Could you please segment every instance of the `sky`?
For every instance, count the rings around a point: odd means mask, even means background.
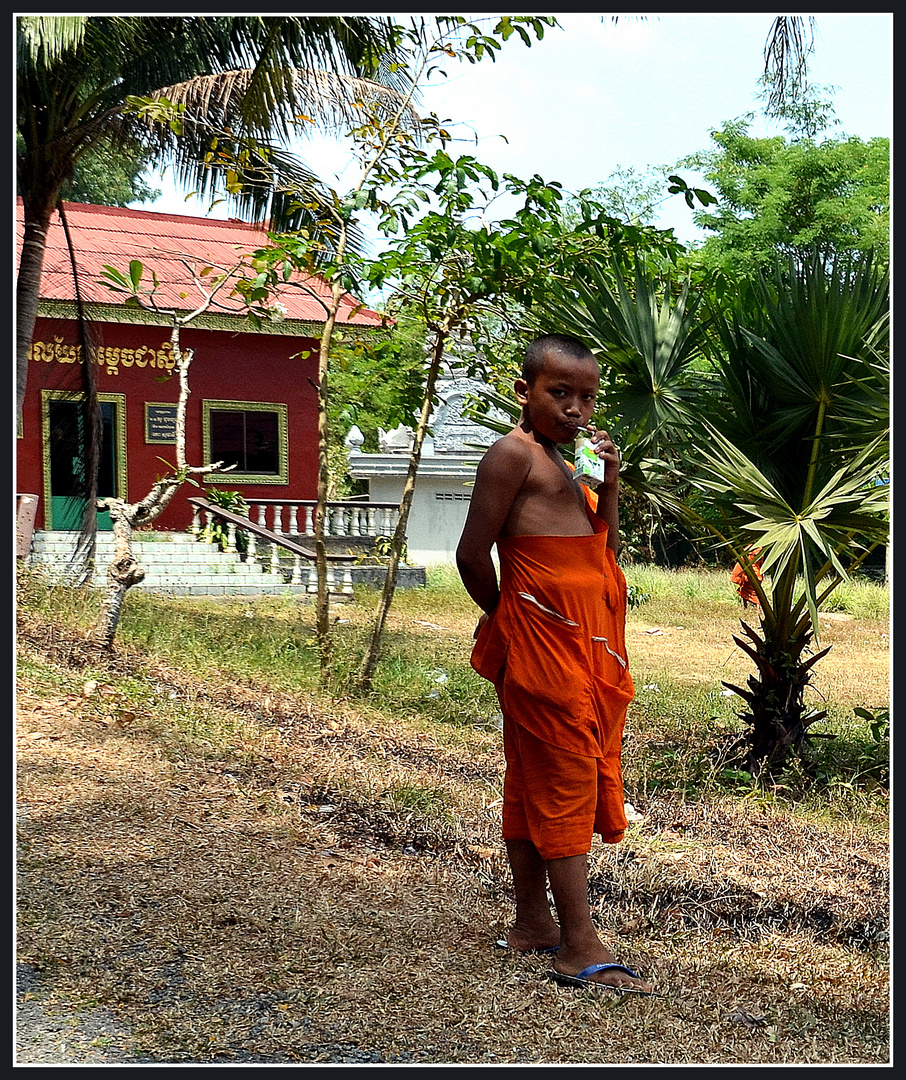
[[[643,173],[651,166],[672,165],[688,154],[712,148],[710,132],[730,120],[755,111],[754,135],[782,134],[782,128],[768,126],[761,116],[758,81],[763,72],[765,44],[774,14],[714,14],[622,16],[614,27],[609,17],[593,14],[558,14],[561,29],[550,29],[528,49],[515,36],[504,44],[495,62],[451,65],[448,76],[423,89],[422,108],[452,122],[459,152],[470,153],[499,173],[510,172],[525,180],[536,174],[573,192],[604,182],[619,168]],[[892,136],[892,14],[816,14],[814,46],[808,67],[811,84],[835,88],[830,95],[840,124],[831,134],[867,138]],[[340,189],[353,187],[358,174],[344,144],[317,138],[304,146],[308,163]],[[662,203],[657,223],[687,242],[701,236],[681,195]],[[175,191],[170,183],[155,178],[152,185],[166,188],[164,196],[148,208],[169,212],[203,214],[206,206]],[[679,171],[691,183],[697,180],[690,170]]]

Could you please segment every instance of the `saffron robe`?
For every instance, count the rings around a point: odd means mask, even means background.
[[[760,606],[760,601],[752,583],[752,575],[759,581],[763,580],[764,576],[761,570],[761,560],[752,562],[748,571],[739,563],[735,564],[731,572],[730,579],[743,603]]]
[[[591,815],[596,830],[610,843],[620,839],[626,827],[620,760],[620,749],[627,705],[635,693],[625,650],[626,582],[607,543],[607,524],[590,511],[594,534],[583,536],[513,536],[497,540],[500,569],[500,601],[478,634],[471,656],[472,668],[495,685],[505,719],[505,743],[512,743],[512,732],[527,731],[535,765],[530,776],[519,777],[518,788],[551,820],[544,837],[555,827],[554,818],[564,815],[562,753],[596,761],[590,780],[586,761],[576,770],[576,802],[585,805],[588,783],[598,785]],[[545,791],[547,771],[537,757],[545,744],[557,750],[558,795]],[[558,839],[555,853],[547,854],[534,833],[530,837],[546,859],[580,852],[565,849]],[[590,844],[592,826],[588,821],[588,840],[565,840],[566,848]],[[504,836],[507,831],[505,794]]]

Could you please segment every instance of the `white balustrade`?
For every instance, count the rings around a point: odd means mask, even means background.
[[[393,535],[399,509],[397,505],[362,502],[335,501],[325,505],[325,536],[338,537],[375,538]],[[316,534],[315,523],[317,504],[311,500],[278,502],[250,499],[248,512],[249,520],[278,536],[312,537]],[[281,545],[256,536],[255,532],[227,520],[225,552],[237,552],[237,530],[243,530],[247,541],[245,559],[250,562],[264,561],[273,573],[283,573],[281,565]],[[297,586],[305,584],[307,594],[316,594],[318,583],[314,560],[291,551],[292,560],[288,583]],[[214,543],[212,525],[219,520],[224,523],[218,512],[193,504],[190,532],[199,541]],[[328,592],[353,596],[351,563],[338,566],[331,562],[326,571]]]
[[[324,535],[332,537],[374,538],[393,534],[399,507],[388,504],[371,504],[366,502],[336,501],[325,505]],[[288,501],[280,503],[253,499],[249,501],[249,519],[279,535],[294,536],[315,536],[316,503],[312,501]],[[196,535],[200,533],[198,508],[193,508],[193,522],[191,531]]]

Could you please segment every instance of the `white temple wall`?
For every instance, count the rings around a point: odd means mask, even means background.
[[[407,528],[408,562],[425,566],[455,563],[455,552],[468,511],[471,488],[462,480],[440,479],[420,475],[416,482]],[[374,502],[400,502],[402,495],[405,477],[388,477],[370,476],[369,481],[369,499]]]

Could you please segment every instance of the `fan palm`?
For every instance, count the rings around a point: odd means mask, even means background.
[[[371,16],[250,17],[20,16],[17,20],[17,74],[18,186],[24,209],[24,238],[17,282],[17,403],[20,411],[27,379],[27,354],[33,332],[47,230],[63,186],[83,153],[96,146],[141,146],[150,158],[175,160],[179,177],[197,182],[201,191],[213,191],[220,179],[208,165],[218,137],[232,142],[228,149],[253,147],[245,168],[238,169],[232,191],[242,208],[257,215],[267,205],[272,214],[298,208],[285,197],[273,201],[273,191],[289,190],[309,192],[299,203],[321,201],[313,173],[279,149],[302,117],[328,126],[354,117],[353,101],[364,92],[383,93],[379,78],[392,88],[402,77],[390,62],[398,41],[390,18]],[[127,109],[128,97],[166,97],[184,108],[178,134],[164,111],[157,123]],[[289,172],[290,184],[280,181]]]
[[[740,291],[732,312],[715,316],[714,363],[722,378],[722,398],[708,403],[709,415],[703,422],[703,438],[690,446],[689,463],[694,484],[705,496],[711,512],[705,527],[745,565],[753,548],[760,547],[767,584],[751,578],[762,608],[759,630],[742,622],[745,639],[734,639],[757,666],[746,687],[730,686],[746,703],[743,765],[754,773],[781,769],[793,753],[802,757],[809,727],[827,714],[810,708],[804,698],[816,662],[827,650],[812,652],[820,605],[875,546],[885,542],[888,533],[887,476],[889,465],[884,356],[889,317],[889,279],[869,258],[853,266],[829,265],[816,257],[799,264],[787,263]],[[688,520],[697,520],[688,506],[676,505]]]
[[[534,310],[544,331],[574,333],[602,358],[602,381],[598,404],[599,417],[619,446],[622,458],[621,477],[626,485],[643,495],[659,517],[673,508],[673,503],[662,499],[663,491],[676,489],[677,468],[682,458],[681,451],[697,428],[700,403],[714,381],[705,362],[708,319],[701,317],[701,300],[686,281],[678,286],[668,276],[650,272],[638,258],[631,273],[615,260],[610,263],[586,262],[562,286],[554,287]]]

